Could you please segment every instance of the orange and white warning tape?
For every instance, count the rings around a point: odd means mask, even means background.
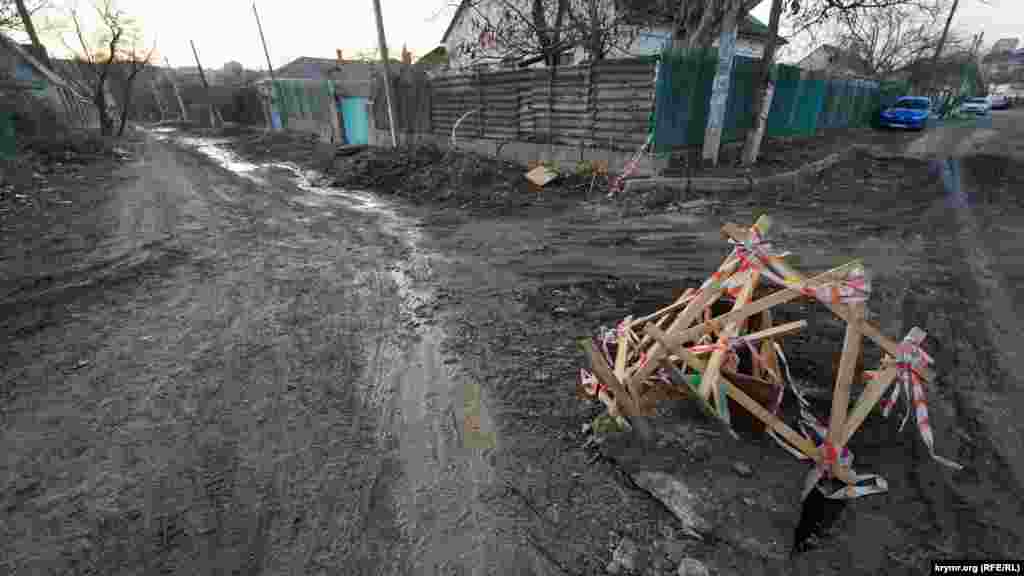
[[[895,385],[889,400],[882,400],[883,416],[887,417],[899,398],[901,389],[906,393],[907,403],[907,411],[900,427],[901,431],[908,420],[913,407],[919,431],[931,457],[937,462],[955,470],[962,470],[963,466],[953,461],[937,455],[934,449],[934,436],[930,423],[924,387],[924,381],[918,370],[935,362],[920,346],[926,335],[919,327],[913,327],[899,346],[899,353],[897,364],[900,382]]]
[[[850,470],[854,478],[854,482],[830,493],[821,492],[829,499],[851,499],[873,494],[883,493],[888,490],[888,484],[881,476],[873,474],[856,474],[852,467],[854,455],[846,446],[839,452],[827,440],[827,428],[810,410],[810,403],[796,384],[790,372],[788,362],[780,346],[773,343],[785,372],[787,382],[798,402],[801,415],[799,426],[804,436],[811,440],[824,454],[823,462],[817,463],[809,470],[804,482],[802,500],[814,489],[819,486],[821,479],[830,477],[833,464],[837,462]],[[800,460],[809,460],[808,456],[788,443],[773,431],[769,430],[768,435],[781,447]],[[781,394],[776,403],[774,413],[778,414],[782,399]]]

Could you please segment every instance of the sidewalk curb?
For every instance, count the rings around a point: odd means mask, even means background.
[[[815,176],[846,158],[861,150],[870,150],[866,146],[854,145],[842,152],[831,154],[822,159],[807,164],[795,170],[757,178],[748,177],[740,178],[702,178],[668,177],[639,178],[625,181],[624,192],[643,192],[658,188],[667,188],[684,192],[734,192],[751,191],[756,187],[766,185],[782,185],[799,181],[802,177]]]

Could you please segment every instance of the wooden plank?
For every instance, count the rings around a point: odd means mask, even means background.
[[[717,349],[712,354],[709,360],[707,370],[702,378],[700,393],[703,398],[707,399],[711,397],[721,376],[720,370],[725,356],[725,350]],[[760,278],[760,269],[754,269],[745,285],[736,299],[732,311],[737,310],[748,304],[751,298]],[[745,320],[727,324],[718,339],[718,343],[723,346],[727,344],[729,339],[737,336]]]
[[[683,310],[673,321],[668,330],[668,335],[687,327],[703,312],[704,308],[719,298],[723,292],[720,286],[722,281],[728,278],[738,267],[740,262],[736,259],[724,261],[716,272],[719,276],[719,280],[711,283],[708,287],[687,303]],[[647,379],[656,368],[657,363],[667,350],[657,342],[647,356],[647,362],[638,369],[627,382],[628,385],[634,385]]]
[[[692,288],[687,288],[681,296],[672,304],[656,311],[655,312],[632,321],[627,325],[631,329],[636,328],[652,320],[655,320],[671,312],[684,308],[691,296],[696,290]]]
[[[611,390],[624,415],[629,416],[638,415],[638,408],[635,400],[615,375],[601,354],[594,348],[593,341],[588,338],[578,342],[590,360],[591,369],[597,379]]]
[[[767,338],[761,345],[761,357],[765,364],[762,368],[761,373],[765,379],[770,379],[778,385],[782,385],[781,375],[779,371],[778,358],[774,346],[775,338]],[[770,309],[761,312],[761,325],[762,329],[771,328],[773,323],[772,313]]]
[[[838,444],[842,435],[847,419],[850,397],[850,389],[861,351],[862,341],[862,334],[854,324],[847,324],[842,353],[832,399],[828,437],[829,442],[839,450]],[[852,306],[853,317],[863,317],[865,307],[864,303],[857,303]],[[833,471],[837,477],[841,477],[840,465],[837,460],[833,467]]]
[[[598,86],[597,91],[595,95],[598,102],[609,104],[622,103],[628,103],[632,102],[639,105],[650,107],[650,103],[644,100],[650,96],[654,89],[624,88],[605,86]]]
[[[758,341],[764,339],[771,339],[797,332],[807,327],[807,321],[800,320],[760,330],[756,332],[743,336],[743,338],[753,341]]]
[[[889,387],[896,379],[898,375],[898,370],[895,366],[891,366],[878,374],[865,388],[849,416],[835,445],[838,451],[847,445],[848,441],[861,425],[883,396]]]
[[[633,110],[627,109],[621,110],[604,108],[596,111],[595,118],[596,121],[625,121],[642,122],[646,123],[649,117],[650,110]]]
[[[646,136],[646,131],[649,126],[649,122],[645,121],[640,122],[632,121],[613,122],[611,121],[600,121],[595,123],[595,129],[607,132],[618,132],[627,133],[638,130],[643,131]]]
[[[626,375],[626,363],[628,355],[628,337],[624,330],[618,336],[617,343],[615,373],[617,378],[621,380],[625,379]],[[625,322],[627,326],[631,317],[627,317]]]
[[[768,296],[752,302],[738,310],[732,311],[695,326],[672,336],[673,339],[678,339],[682,343],[693,341],[710,332],[715,325],[724,325],[728,323],[743,320],[770,308],[785,303],[803,296],[801,292],[790,289],[782,289]],[[860,261],[856,260],[825,272],[807,280],[805,284],[811,286],[844,276],[851,270],[860,265]]]
[[[875,326],[864,317],[855,318],[849,309],[849,305],[841,304],[836,305],[828,302],[822,302],[829,310],[848,323],[853,323],[862,334],[872,340],[887,353],[895,357],[899,357],[899,344],[886,336]],[[723,233],[737,241],[742,241],[749,236],[749,230],[744,230],[737,225],[728,223],[722,227]],[[805,282],[803,275],[798,271],[790,266],[783,260],[779,259],[775,262],[782,272],[795,277]],[[925,380],[930,381],[934,380],[934,372],[926,367],[922,367],[919,372]]]
[[[721,381],[730,397],[800,450],[810,458],[816,461],[820,461],[820,455],[816,446],[808,439],[795,431],[777,417],[764,408],[760,404],[737,387],[727,377],[722,376]],[[644,331],[681,358],[695,370],[706,374],[708,365],[693,354],[670,339],[667,333],[660,330],[652,324],[648,324]]]

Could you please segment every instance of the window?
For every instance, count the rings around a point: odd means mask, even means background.
[[[896,102],[896,107],[907,109],[924,110],[929,108],[929,101],[922,99],[902,99]]]

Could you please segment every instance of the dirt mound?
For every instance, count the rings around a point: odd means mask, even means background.
[[[543,188],[542,192],[532,188],[525,176],[526,168],[516,163],[462,151],[446,151],[434,146],[403,146],[396,149],[367,148],[349,156],[337,158],[333,164],[334,186],[346,188],[362,188],[400,197],[412,203],[454,206],[475,211],[493,211],[504,207],[534,205],[550,206],[554,203],[578,200],[587,193],[589,179],[577,175],[565,176]]]
[[[105,137],[91,131],[76,131],[59,134],[28,138],[19,143],[19,155],[23,157],[31,157],[37,162],[44,164],[55,164],[60,163],[83,164],[105,158],[111,158],[117,155],[113,139]]]

